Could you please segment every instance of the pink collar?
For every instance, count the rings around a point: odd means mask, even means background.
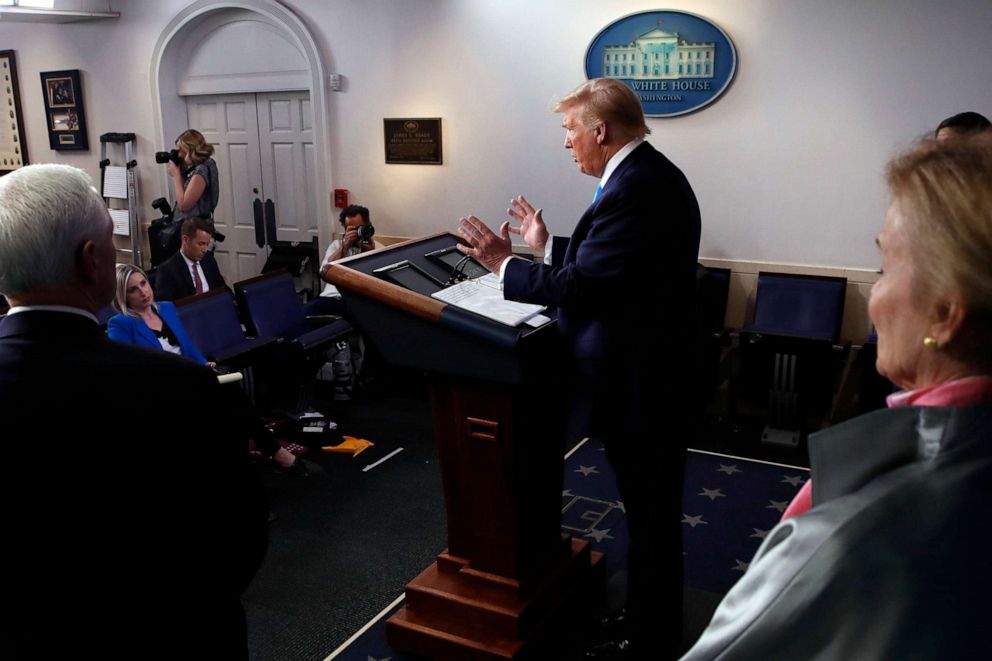
[[[902,391],[889,395],[886,400],[890,408],[905,406],[943,406],[962,407],[969,406],[992,400],[992,375],[966,377],[940,384],[908,391]]]

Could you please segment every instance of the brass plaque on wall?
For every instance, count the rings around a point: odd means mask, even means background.
[[[384,126],[385,162],[389,164],[442,164],[441,118],[385,118]]]

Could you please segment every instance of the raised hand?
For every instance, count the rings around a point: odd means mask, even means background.
[[[458,232],[468,243],[469,247],[458,243],[458,248],[461,252],[472,256],[492,272],[498,272],[501,264],[505,258],[512,254],[512,249],[508,231],[509,222],[504,222],[498,236],[488,228],[482,220],[474,216],[460,218]]]
[[[511,207],[507,209],[507,213],[515,220],[520,223],[519,227],[510,226],[508,220],[504,225],[510,232],[522,236],[527,245],[543,254],[549,235],[542,217],[543,209],[535,209],[522,195],[511,200]]]

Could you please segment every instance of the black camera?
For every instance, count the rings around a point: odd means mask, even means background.
[[[182,160],[180,157],[177,148],[167,152],[165,151],[155,152],[155,161],[159,164],[164,164],[170,161],[174,163],[177,167],[182,168],[183,164]]]
[[[375,229],[371,223],[366,223],[357,227],[358,241],[364,243],[371,242],[373,235],[374,237]]]

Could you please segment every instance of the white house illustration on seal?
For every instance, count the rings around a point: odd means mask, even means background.
[[[715,42],[690,43],[680,38],[678,32],[670,33],[657,27],[642,34],[627,45],[609,46],[604,47],[603,64],[603,76],[617,78],[644,79],[714,78],[714,68]]]

